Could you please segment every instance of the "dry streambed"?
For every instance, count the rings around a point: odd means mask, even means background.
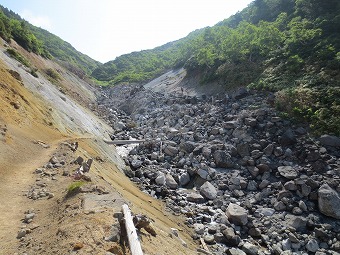
[[[273,95],[241,89],[232,94],[225,94],[218,97],[193,97],[165,95],[138,87],[126,87],[122,86],[105,91],[100,102],[102,114],[116,131],[110,137],[114,139],[143,139],[147,141],[133,149],[125,159],[126,165],[131,166],[125,173],[145,192],[156,198],[163,199],[174,214],[186,216],[186,224],[194,229],[193,239],[203,240],[209,250],[218,254],[340,254],[339,212],[340,198],[339,194],[340,188],[340,138],[328,135],[315,138],[310,135],[308,128],[281,118],[272,106]]]

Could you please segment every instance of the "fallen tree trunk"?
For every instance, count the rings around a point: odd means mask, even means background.
[[[134,227],[133,221],[130,210],[127,204],[123,204],[125,205],[122,205],[122,210],[124,215],[125,225],[127,235],[130,249],[132,255],[143,255],[142,248],[141,250],[141,245],[138,238],[135,226]]]
[[[104,140],[105,143],[110,144],[122,145],[129,144],[135,144],[145,142],[145,140],[111,140],[113,141]]]

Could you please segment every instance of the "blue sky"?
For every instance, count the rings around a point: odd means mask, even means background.
[[[52,32],[71,44],[78,50],[103,63],[123,54],[146,49],[150,49],[181,38],[196,29],[211,26],[245,8],[253,0],[172,0],[168,1],[158,0],[41,0],[0,0],[0,4],[19,14],[31,23]]]

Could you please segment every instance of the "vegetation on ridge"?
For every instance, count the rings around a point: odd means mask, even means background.
[[[143,82],[169,69],[184,65],[190,75],[200,74],[202,84],[214,81],[225,84],[226,89],[242,86],[273,91],[280,91],[280,97],[277,102],[278,108],[286,115],[291,117],[295,120],[309,122],[317,133],[327,132],[340,135],[340,105],[339,98],[340,74],[340,2],[336,0],[255,0],[244,10],[214,26],[195,31],[185,38],[154,49],[124,55],[97,68],[92,74],[97,79],[113,85],[120,82]]]
[[[42,56],[45,58],[53,58],[74,73],[82,78],[86,75],[88,75],[101,64],[97,61],[96,61],[76,50],[73,46],[56,36],[41,28],[35,27],[23,19],[17,14],[0,5],[0,36],[9,43],[11,39],[15,40],[18,44],[28,51]]]

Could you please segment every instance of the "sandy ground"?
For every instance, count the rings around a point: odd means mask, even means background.
[[[121,202],[126,202],[134,213],[146,214],[152,221],[158,236],[154,237],[144,231],[140,236],[144,253],[152,255],[173,254],[195,254],[197,245],[192,241],[190,230],[183,224],[183,220],[166,211],[162,202],[154,199],[139,190],[120,170],[124,165],[115,150],[114,146],[105,144],[101,139],[106,138],[111,129],[83,106],[91,103],[93,92],[88,86],[81,87],[82,81],[63,70],[59,67],[70,87],[65,89],[67,93],[61,93],[59,88],[48,81],[42,76],[38,79],[31,76],[26,69],[5,55],[2,48],[0,54],[0,204],[0,254],[104,254],[117,248],[115,242],[107,242],[103,239],[109,234],[111,225],[115,223],[114,212],[120,211]],[[95,159],[90,172],[91,181],[85,184],[91,187],[102,187],[90,192],[94,197],[99,196],[98,190],[104,190],[114,203],[99,206],[92,210],[84,207],[84,200],[93,198],[87,193],[80,193],[68,198],[67,190],[75,180],[70,176],[64,176],[62,171],[66,170],[71,173],[77,168],[72,162],[78,156]],[[66,164],[55,172],[53,178],[49,175],[38,176],[34,171],[48,162],[53,155],[64,158]],[[44,182],[54,195],[51,199],[29,200],[25,195],[30,188],[40,182]],[[23,220],[26,210],[32,210],[37,214],[32,223],[26,224]],[[70,151],[63,143],[78,141],[79,149],[75,152]],[[34,65],[44,67],[44,60],[36,56],[31,57],[27,56]],[[188,244],[183,246],[182,241],[171,234],[171,228],[178,228],[180,237]],[[23,239],[16,239],[19,229],[30,229]],[[20,75],[20,80],[14,77],[8,70],[13,70]],[[77,103],[73,98],[77,98],[77,93],[81,94]],[[78,93],[74,91],[73,85],[79,88]],[[128,250],[122,251],[120,254],[129,254]]]

